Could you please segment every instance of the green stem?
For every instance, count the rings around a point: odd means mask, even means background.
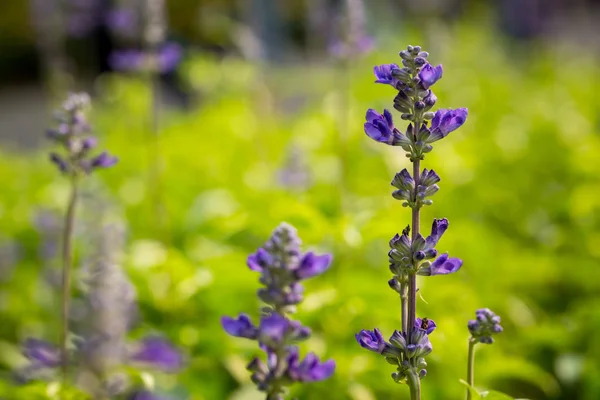
[[[475,359],[474,354],[474,348],[477,343],[472,337],[469,341],[468,357],[467,376],[467,382],[469,386],[467,389],[467,400],[471,400],[472,396],[471,394],[471,390],[474,386],[474,363]]]
[[[415,371],[411,370],[407,375],[408,383],[410,390],[410,399],[413,400],[420,400],[421,398],[421,394],[420,381],[419,377]]]
[[[78,189],[79,184],[77,176],[73,176],[71,183],[71,193],[66,214],[63,235],[62,257],[63,261],[62,282],[62,314],[61,347],[61,360],[63,384],[65,389],[69,381],[68,372],[69,361],[68,356],[69,313],[71,290],[71,275],[73,254],[72,243],[76,206],[78,198]]]
[[[403,333],[407,332],[408,305],[408,287],[407,283],[403,282],[402,281],[400,290],[401,308],[402,330]]]
[[[415,272],[411,272],[408,277],[409,293],[408,315],[407,330],[409,338],[414,327],[416,316],[417,285]],[[419,234],[420,228],[420,206],[416,206],[412,208],[412,241],[415,242]],[[420,160],[413,160],[413,178],[415,182],[415,187],[419,186],[420,176]],[[419,121],[415,120],[415,125],[419,124]]]

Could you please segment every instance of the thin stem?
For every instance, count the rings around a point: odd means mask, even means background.
[[[408,319],[408,324],[407,329],[409,336],[414,327],[416,316],[417,285],[416,280],[416,272],[411,272],[408,277],[409,292]],[[420,206],[415,206],[412,210],[412,241],[414,242],[418,237],[420,229]],[[415,187],[419,186],[420,176],[420,160],[413,160],[413,178],[415,182]],[[415,121],[415,126],[419,125],[419,121]]]
[[[406,283],[401,283],[400,293],[401,305],[402,330],[402,332],[407,332],[408,305],[408,284]]]
[[[410,399],[413,400],[419,400],[421,399],[421,395],[420,380],[418,376],[414,371],[415,370],[411,370],[407,375],[408,383],[410,390]]]
[[[68,385],[68,368],[69,364],[68,355],[69,312],[70,307],[71,285],[71,276],[73,252],[72,247],[72,242],[74,225],[79,186],[78,177],[74,176],[71,182],[71,193],[65,218],[62,253],[63,262],[62,281],[62,319],[61,342],[61,350],[62,372],[64,387]]]
[[[472,397],[471,392],[471,388],[473,388],[474,382],[474,363],[475,359],[474,354],[475,356],[474,348],[477,343],[472,337],[469,341],[468,357],[467,376],[467,383],[469,384],[469,388],[467,388],[467,400],[471,400]]]

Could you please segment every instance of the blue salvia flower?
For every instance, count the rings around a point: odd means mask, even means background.
[[[223,329],[230,335],[258,341],[260,347],[265,353],[265,361],[258,357],[253,359],[247,367],[252,374],[252,380],[260,391],[265,392],[268,400],[284,399],[285,387],[297,382],[310,382],[323,380],[329,378],[335,370],[335,364],[333,360],[321,362],[315,354],[309,353],[304,359],[300,358],[298,349],[295,344],[310,337],[311,331],[299,322],[291,320],[287,315],[295,311],[294,306],[302,301],[303,291],[302,280],[319,275],[326,271],[332,262],[330,254],[318,255],[311,252],[300,253],[300,240],[295,229],[290,225],[283,223],[273,233],[271,237],[266,243],[247,259],[247,264],[250,269],[260,273],[260,283],[265,286],[257,291],[258,297],[267,305],[263,309],[263,314],[257,326],[252,322],[248,315],[242,314],[235,318],[225,316],[220,319]]]
[[[56,114],[58,126],[47,131],[47,137],[58,144],[63,148],[63,155],[53,151],[50,155],[50,159],[62,173],[71,176],[75,176],[83,174],[88,174],[99,168],[108,168],[117,163],[118,159],[104,152],[92,157],[90,152],[97,146],[97,139],[89,134],[91,130],[85,114],[90,104],[89,96],[85,93],[71,93],[63,104],[61,109]]]
[[[420,379],[427,374],[425,357],[433,350],[428,335],[432,333],[436,326],[433,320],[416,318],[417,275],[427,276],[446,275],[458,271],[462,266],[462,260],[450,257],[446,254],[438,254],[437,245],[449,225],[446,218],[433,220],[430,236],[425,237],[419,232],[421,207],[432,204],[431,197],[439,191],[440,178],[436,172],[425,168],[421,170],[420,163],[433,148],[431,144],[443,138],[464,124],[468,114],[465,108],[431,111],[438,101],[431,88],[443,77],[443,65],[433,66],[427,60],[430,55],[418,46],[409,46],[399,53],[402,67],[397,64],[385,64],[374,67],[376,83],[388,85],[398,91],[393,100],[394,109],[402,113],[400,119],[409,123],[403,133],[395,126],[390,112],[385,110],[383,116],[372,109],[367,111],[364,129],[367,136],[378,142],[402,148],[412,163],[412,175],[407,168],[396,174],[391,183],[395,189],[391,196],[402,201],[402,206],[411,208],[413,227],[412,235],[409,226],[390,240],[389,265],[394,277],[388,281],[389,287],[400,295],[402,310],[402,326],[386,342],[378,329],[358,332],[356,341],[364,348],[381,354],[392,364],[398,367],[393,377],[396,382],[409,384],[412,399],[420,399]]]

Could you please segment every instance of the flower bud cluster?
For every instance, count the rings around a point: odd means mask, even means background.
[[[432,205],[432,200],[427,198],[434,195],[440,189],[436,183],[440,182],[440,177],[432,170],[425,168],[422,172],[420,176],[419,184],[417,185],[407,169],[403,169],[401,172],[397,173],[390,184],[397,189],[391,195],[398,200],[405,200],[402,204],[404,207],[419,208],[425,205]]]
[[[63,173],[70,176],[74,176],[84,173],[88,174],[99,168],[107,168],[113,166],[119,160],[105,152],[91,157],[90,152],[97,146],[97,139],[89,134],[91,130],[85,114],[90,104],[89,96],[85,93],[71,93],[63,104],[61,109],[56,112],[57,128],[48,130],[46,134],[49,139],[57,143],[65,150],[63,155],[54,152],[50,153],[50,159],[59,169]]]
[[[468,329],[472,336],[471,340],[475,342],[488,344],[492,344],[494,340],[491,336],[504,331],[500,324],[501,318],[489,309],[487,308],[476,310],[476,319],[468,321]]]

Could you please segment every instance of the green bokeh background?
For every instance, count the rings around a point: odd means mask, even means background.
[[[161,114],[160,155],[164,169],[160,179],[149,179],[153,150],[148,126],[149,92],[144,79],[113,74],[98,78],[92,119],[102,145],[121,158],[118,166],[85,180],[87,195],[106,199],[128,227],[128,239],[122,264],[137,289],[141,320],[131,337],[162,331],[187,354],[187,366],[178,376],[155,375],[157,389],[177,400],[259,399],[243,367],[257,351],[253,343],[227,336],[219,326],[219,317],[244,312],[258,318],[258,276],[244,265],[246,256],[262,244],[281,220],[295,225],[307,248],[335,255],[331,271],[306,283],[306,298],[296,317],[315,331],[313,337],[301,347],[337,361],[337,372],[330,380],[292,389],[299,399],[408,399],[408,390],[391,380],[392,365],[356,345],[354,333],[378,326],[388,337],[399,324],[399,300],[388,287],[387,242],[410,222],[410,213],[391,197],[390,181],[408,162],[401,150],[378,144],[365,137],[362,128],[366,108],[391,108],[393,89],[373,84],[372,65],[398,61],[396,53],[408,43],[421,43],[431,54],[432,63],[444,63],[444,77],[436,86],[439,108],[469,107],[469,117],[464,127],[437,143],[423,164],[443,177],[433,205],[421,212],[425,234],[433,218],[447,217],[451,225],[438,248],[464,260],[463,269],[451,276],[420,279],[419,315],[433,318],[439,327],[431,338],[434,348],[423,385],[423,399],[458,399],[463,397],[468,333],[465,325],[479,307],[489,307],[503,317],[504,331],[493,346],[478,346],[476,386],[496,389],[516,397],[544,400],[600,398],[600,347],[595,336],[600,325],[600,220],[599,216],[600,78],[598,60],[570,47],[540,45],[524,48],[501,41],[485,24],[464,21],[455,28],[426,37],[408,32],[380,37],[377,51],[351,63],[347,74],[337,65],[256,66],[234,58],[217,59],[191,53],[179,73],[204,100],[188,112],[172,110]],[[20,243],[23,258],[0,286],[0,364],[7,378],[0,383],[0,399],[46,399],[50,390],[45,383],[13,388],[7,372],[24,363],[17,346],[27,335],[56,340],[59,332],[58,295],[43,277],[46,266],[59,260],[41,260],[37,252],[42,240],[32,221],[42,208],[63,213],[69,185],[47,162],[47,150],[17,151],[0,148],[0,239]],[[277,181],[291,148],[301,151],[313,182],[307,189],[286,188]],[[80,209],[81,221],[95,217],[87,199]],[[165,209],[157,214],[153,193],[158,190]],[[78,253],[84,254],[85,238],[78,236]]]

